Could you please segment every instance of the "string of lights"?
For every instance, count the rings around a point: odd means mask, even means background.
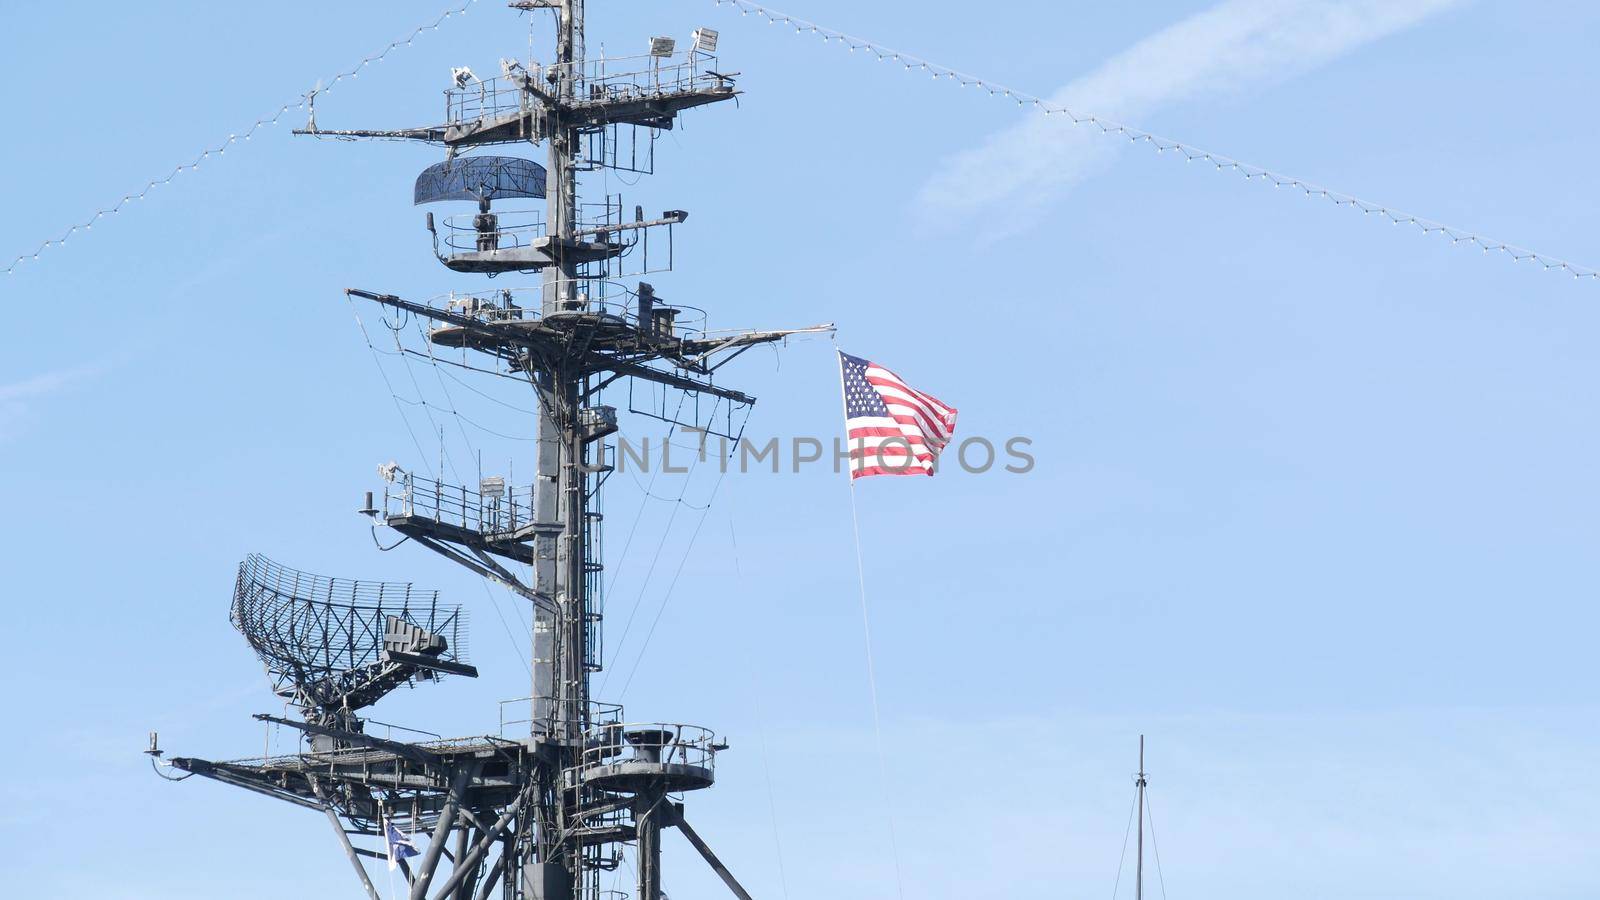
[[[394,50],[412,45],[423,34],[437,29],[452,16],[463,15],[479,0],[466,0],[461,5],[444,11],[433,22],[416,27],[406,36],[390,43],[379,52],[365,57],[350,69],[336,74],[301,96],[297,101],[283,104],[270,115],[257,119],[245,129],[228,135],[226,139],[214,147],[205,149],[188,163],[180,164],[164,177],[147,182],[139,191],[123,195],[115,204],[98,210],[91,217],[69,227],[61,236],[43,241],[31,252],[17,256],[3,270],[8,276],[26,262],[36,261],[46,251],[64,244],[79,232],[91,230],[101,219],[117,214],[130,204],[144,200],[154,190],[170,183],[183,174],[197,170],[200,164],[214,155],[221,156],[234,144],[251,139],[258,130],[278,124],[279,120],[293,110],[305,109],[319,95],[328,94],[341,80],[357,78],[362,70],[384,59]]]
[[[1396,226],[1410,226],[1424,235],[1439,235],[1454,244],[1478,247],[1486,254],[1499,253],[1516,262],[1527,262],[1544,270],[1569,274],[1575,279],[1600,280],[1600,270],[1578,264],[1354,196],[1092,114],[1068,108],[1035,95],[984,79],[772,9],[750,0],[712,0],[719,7],[730,6],[746,15],[754,14],[774,25],[793,27],[795,34],[816,36],[826,43],[836,42],[851,52],[863,51],[886,63],[898,63],[908,72],[927,73],[935,80],[946,79],[964,87],[976,87],[994,97],[1013,101],[1020,107],[1033,109],[1047,116],[1066,116],[1073,125],[1096,129],[1104,135],[1153,148],[1159,154],[1171,152],[1185,157],[1189,163],[1210,164],[1219,172],[1241,176],[1245,181],[1258,181],[1301,192],[1307,197],[1389,221]]]

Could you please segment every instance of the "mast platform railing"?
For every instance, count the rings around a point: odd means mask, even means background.
[[[584,770],[635,763],[657,766],[685,766],[714,772],[716,751],[721,748],[713,731],[699,726],[671,723],[617,723],[591,728],[580,758]]]
[[[711,54],[693,49],[666,56],[647,55],[586,60],[580,64],[536,65],[509,74],[480,80],[446,90],[446,122],[453,126],[522,115],[535,108],[536,101],[528,88],[551,93],[569,70],[574,73],[572,88],[573,105],[581,106],[620,101],[645,100],[694,93],[732,93],[731,79],[718,73],[717,58]]]
[[[543,286],[497,289],[475,292],[452,292],[432,298],[426,303],[433,308],[491,323],[534,322],[546,317],[542,311],[545,292],[553,289],[565,298],[561,312],[613,317],[631,324],[639,324],[637,291],[620,282],[598,279],[578,279],[561,282],[552,287]],[[701,340],[711,335],[706,330],[706,312],[699,308],[677,303],[667,303],[655,297],[652,304],[655,327],[669,329],[671,336],[682,339]]]
[[[499,736],[514,740],[518,735],[507,733],[508,728],[521,734],[533,733],[548,734],[550,723],[540,711],[554,709],[554,698],[542,696],[529,696],[499,702],[500,712]],[[623,705],[598,701],[589,701],[587,718],[591,732],[618,725],[624,720]]]
[[[548,235],[543,212],[535,210],[497,211],[493,214],[497,217],[497,227],[486,231],[479,230],[477,226],[478,214],[451,215],[443,219],[442,243],[453,252],[447,255],[462,253],[520,249],[529,247]]]
[[[591,60],[585,64],[576,91],[580,104],[585,101],[597,103],[648,99],[678,94],[731,91],[731,84],[727,78],[717,74],[718,67],[715,55],[691,50],[666,56],[646,56]]]
[[[535,523],[533,487],[496,486],[493,479],[485,479],[477,491],[463,485],[453,485],[405,471],[391,464],[380,469],[386,481],[381,510],[385,519],[402,518],[420,518],[478,533],[490,538],[512,534]]]
[[[452,251],[451,256],[462,253],[528,248],[550,235],[543,210],[494,210],[494,228],[480,229],[480,213],[455,214],[443,218],[440,242]],[[621,243],[626,250],[638,239],[623,220],[621,201],[601,203],[583,204],[584,215],[579,218],[574,229],[576,237],[593,242]]]

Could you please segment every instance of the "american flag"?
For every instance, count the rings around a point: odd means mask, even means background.
[[[928,394],[915,390],[893,372],[872,362],[840,352],[851,479],[876,475],[897,475],[934,474],[934,462],[954,433],[958,411]]]

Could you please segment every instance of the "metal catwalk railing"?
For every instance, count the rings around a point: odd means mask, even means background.
[[[497,209],[489,213],[493,218],[486,221],[480,212],[459,213],[443,217],[439,222],[441,243],[453,253],[447,255],[495,250],[513,250],[530,247],[549,235],[544,212],[536,209]],[[574,230],[578,237],[597,242],[609,241],[630,248],[638,239],[629,223],[623,219],[624,208],[620,199],[609,199],[605,202],[584,204]]]
[[[451,485],[394,467],[384,467],[385,484],[382,511],[386,518],[415,517],[455,526],[491,537],[511,534],[535,522],[533,486],[517,488],[497,479],[484,478],[478,491],[462,485]]]
[[[532,322],[543,318],[543,299],[547,290],[555,290],[568,299],[566,312],[611,317],[638,325],[639,294],[637,290],[617,281],[601,279],[578,279],[556,283],[555,287],[535,286],[504,288],[470,292],[454,291],[428,299],[427,305],[436,309],[488,323]],[[701,308],[655,298],[652,305],[654,318],[652,324],[658,333],[686,340],[701,340],[718,336],[706,329],[707,313]],[[452,329],[457,326],[446,324],[435,328]]]
[[[523,249],[546,237],[546,228],[543,211],[534,210],[498,210],[493,213],[495,217],[493,229],[480,230],[478,213],[469,213],[447,216],[442,221],[442,242],[451,252],[451,256],[462,253]]]
[[[499,736],[509,739],[522,739],[530,730],[542,733],[548,729],[548,723],[536,715],[536,710],[553,708],[553,698],[529,696],[500,702]],[[623,707],[619,704],[589,701],[587,708],[588,723],[591,730],[619,725],[623,719]]]
[[[576,104],[652,99],[666,96],[726,89],[728,80],[718,75],[716,56],[691,49],[668,56],[643,56],[593,59],[577,64],[574,96]],[[481,80],[446,90],[446,122],[452,126],[522,114],[531,109],[533,101],[524,86],[528,84],[539,90],[551,90],[551,77],[558,79],[569,67],[560,65],[533,66],[523,71]]]
[[[688,766],[713,771],[718,743],[713,732],[700,726],[669,723],[619,723],[594,726],[586,737],[581,760],[582,767],[613,766],[634,762],[651,764]]]

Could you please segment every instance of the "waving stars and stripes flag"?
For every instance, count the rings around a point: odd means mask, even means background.
[[[926,393],[914,389],[893,372],[870,361],[840,352],[840,356],[851,479],[880,475],[933,475],[935,461],[954,433],[958,411]]]

